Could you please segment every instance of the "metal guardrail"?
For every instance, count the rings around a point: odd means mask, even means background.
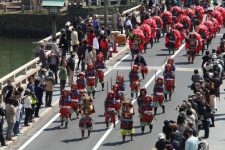
[[[28,82],[28,78],[32,75],[37,74],[40,70],[41,68],[39,64],[38,66],[38,63],[40,59],[38,57],[36,58],[35,58],[24,65],[18,68],[0,79],[0,95],[2,94],[2,88],[6,85],[8,80],[10,80],[12,81],[12,85],[17,87],[21,86],[25,88]],[[128,13],[132,13],[138,10],[141,5],[139,5],[123,12],[122,15],[124,15]],[[52,37],[50,36],[43,39],[38,42],[41,43],[47,43],[48,45],[48,47],[51,43]],[[57,38],[59,38],[61,34],[61,32],[57,32],[56,35]],[[49,51],[47,51],[46,54],[47,55],[51,52]],[[104,15],[98,15],[101,17]],[[2,96],[0,96],[0,100],[1,98],[2,100]],[[112,19],[112,14],[111,17]]]

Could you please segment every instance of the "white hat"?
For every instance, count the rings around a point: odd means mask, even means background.
[[[158,136],[159,139],[165,139],[165,137],[163,133],[159,133]]]

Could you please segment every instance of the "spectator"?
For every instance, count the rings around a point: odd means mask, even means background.
[[[85,38],[85,34],[82,30],[81,26],[79,26],[78,29],[78,38],[80,44]]]
[[[71,23],[69,22],[67,22],[65,28],[66,32],[65,30],[66,36],[66,38],[68,47],[66,48],[68,48],[67,52],[70,52],[71,44],[71,31],[70,27],[69,27]]]
[[[5,142],[5,139],[3,135],[3,127],[4,121],[3,117],[6,115],[5,112],[5,111],[2,105],[0,105],[0,114],[1,118],[0,123],[0,138],[1,146],[7,146]]]
[[[193,83],[200,82],[198,81],[202,80],[202,78],[199,74],[199,73],[197,69],[194,70],[194,75],[192,75],[191,79]]]
[[[66,70],[67,63],[65,60],[60,68],[59,74],[60,82],[60,90],[64,89],[65,87],[67,76],[67,68]]]
[[[51,107],[52,99],[53,91],[55,83],[54,82],[54,76],[52,72],[49,72],[49,73],[45,80],[46,85],[45,88],[46,93],[45,106],[47,107]]]
[[[96,34],[99,30],[100,24],[99,20],[97,16],[94,16],[93,19],[93,23],[94,31]]]
[[[33,116],[35,112],[37,101],[37,99],[35,95],[35,90],[34,92],[30,92],[31,108],[33,109],[31,109],[29,121],[30,123],[33,122]]]
[[[45,45],[43,44],[40,45],[39,58],[42,64],[42,68],[46,68],[48,64],[47,63],[47,56],[44,49],[45,47]]]
[[[95,47],[97,54],[99,51],[99,40],[98,42],[99,38],[99,35],[95,35],[97,36],[93,39],[93,46]]]
[[[94,52],[95,54],[94,49],[92,46],[88,46],[88,51],[86,51],[85,58],[85,62],[88,66],[89,63],[91,63],[95,64],[96,54],[95,56]]]
[[[7,102],[9,98],[12,98],[13,94],[14,88],[12,84],[12,82],[13,81],[9,80],[8,79],[7,84],[4,88],[3,86],[2,93],[3,97],[3,101],[7,104],[9,102]]]
[[[34,116],[37,117],[39,117],[39,110],[43,102],[43,99],[42,101],[44,91],[45,91],[43,87],[38,86],[40,82],[40,81],[36,79],[35,82],[35,95],[37,99],[37,102]]]
[[[170,122],[167,120],[164,121],[164,126],[162,130],[165,135],[166,135],[166,139],[169,140],[172,132],[172,130],[170,126]]]
[[[6,113],[7,127],[8,125],[6,136],[6,140],[11,141],[12,139],[12,133],[15,122],[15,116],[16,112],[15,108],[13,104],[15,103],[13,102],[17,100],[13,99],[9,98],[11,99],[8,99],[8,102],[5,109]]]
[[[77,54],[77,50],[79,43],[78,32],[74,29],[76,28],[72,28],[71,39],[71,44],[73,48],[73,52],[76,52]]]
[[[133,26],[131,20],[131,16],[128,16],[128,20],[127,18],[125,25],[126,29],[128,29],[132,30],[133,28]]]
[[[91,29],[89,33],[87,35],[87,40],[86,38],[87,42],[87,45],[93,46],[93,40],[95,37],[94,31]]]
[[[25,113],[24,126],[29,126],[29,122],[28,124],[30,118],[32,109],[31,104],[31,98],[30,97],[31,95],[29,90],[25,90],[24,97],[24,103]]]
[[[70,87],[73,83],[73,79],[75,67],[75,53],[71,53],[71,57],[67,60],[67,71],[68,73],[67,72],[69,85]]]
[[[69,48],[68,42],[66,38],[66,35],[64,34],[62,34],[59,42],[59,48],[61,48],[62,54],[62,56],[66,56],[66,55],[68,51],[68,46]]]
[[[58,55],[56,55],[52,50],[51,53],[48,58],[49,68],[54,74],[55,78],[55,81],[54,81],[56,85],[58,82],[58,76],[57,76],[59,65],[59,60],[60,62]]]
[[[121,33],[122,35],[123,33],[123,27],[124,21],[122,16],[121,13],[117,13],[117,28]]]
[[[155,145],[155,148],[158,150],[164,150],[165,148],[165,141],[166,143],[165,137],[163,133],[159,133],[158,136],[158,140]]]
[[[87,41],[85,40],[84,40],[82,45],[81,43],[78,49],[78,53],[76,54],[78,54],[78,58],[79,60],[78,61],[77,68],[75,69],[79,70],[80,64],[81,62],[81,70],[84,71],[85,69],[85,61],[84,63],[85,59],[85,55],[86,51],[88,51]]]
[[[17,100],[15,100],[13,106],[14,104],[15,110],[15,121],[16,121],[13,129],[14,135],[19,135],[20,133],[20,126],[21,114],[22,104]]]
[[[185,143],[185,150],[198,150],[198,138],[194,137],[193,134],[193,130],[189,128],[187,132],[188,138]]]
[[[56,42],[56,38],[52,38],[52,42],[51,51],[53,51],[56,55],[60,56],[60,52],[58,46]]]

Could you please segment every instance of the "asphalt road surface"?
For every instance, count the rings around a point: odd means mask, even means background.
[[[22,147],[26,150],[60,150],[69,149],[90,150],[92,149],[97,150],[131,150],[135,149],[142,150],[149,150],[154,147],[154,145],[157,140],[158,133],[162,132],[163,121],[167,119],[172,120],[176,120],[178,113],[175,109],[177,105],[181,104],[183,100],[190,94],[192,94],[191,90],[187,87],[191,84],[191,76],[195,68],[200,68],[201,64],[201,56],[196,57],[194,64],[187,64],[186,52],[184,48],[183,43],[180,49],[176,51],[173,56],[177,67],[176,74],[176,85],[175,92],[172,96],[172,101],[166,102],[165,104],[166,110],[166,114],[159,114],[163,111],[158,107],[158,114],[153,122],[153,129],[150,134],[147,127],[144,136],[141,132],[137,108],[136,99],[133,100],[135,109],[134,124],[136,132],[134,137],[134,141],[129,141],[130,137],[127,137],[127,142],[123,143],[120,133],[120,123],[118,122],[115,128],[106,129],[104,122],[104,101],[106,97],[106,91],[100,91],[101,88],[99,84],[94,102],[96,112],[93,116],[94,123],[93,126],[93,130],[90,137],[83,140],[81,140],[81,133],[78,124],[79,120],[72,120],[69,125],[69,129],[60,128],[60,118],[55,115],[58,113],[58,108],[54,108],[48,118],[39,123],[39,125],[24,136],[20,141],[9,149],[20,149],[23,144],[27,142],[27,146]],[[147,87],[148,94],[152,94],[155,79],[155,75],[162,75],[162,69],[166,60],[169,56],[168,51],[165,47],[164,38],[161,38],[159,43],[155,43],[152,49],[148,48],[147,54],[142,54],[147,62],[148,66],[153,68],[141,83],[142,87]],[[130,99],[130,90],[128,78],[128,74],[130,70],[131,58],[128,52],[118,57],[116,62],[120,61],[124,56],[128,57],[119,63],[118,66],[107,73],[105,80],[110,83],[111,78],[115,82],[117,71],[125,76],[126,81],[126,97]],[[223,28],[218,35],[213,40],[209,47],[209,50],[216,47],[225,30]],[[36,138],[30,139],[37,131],[46,125],[42,132],[40,130]],[[52,123],[46,124],[55,116]]]

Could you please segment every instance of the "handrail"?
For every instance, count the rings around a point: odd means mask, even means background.
[[[134,11],[135,11],[141,7],[141,5],[137,5],[137,6],[131,8],[122,12],[122,16],[126,15],[126,14],[131,12]]]

